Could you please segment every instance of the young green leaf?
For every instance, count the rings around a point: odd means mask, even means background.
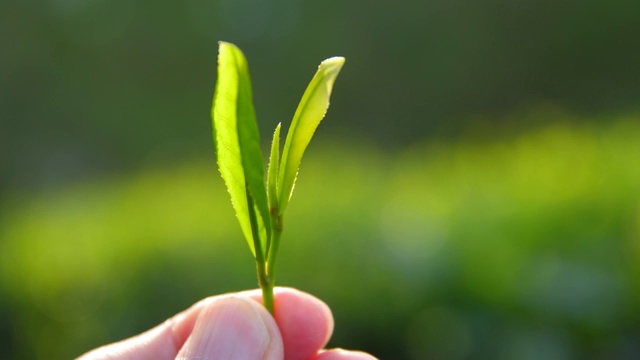
[[[327,111],[334,82],[345,61],[344,57],[333,57],[323,61],[308,86],[298,106],[289,129],[283,150],[279,172],[278,187],[279,194],[278,199],[279,206],[278,215],[282,214],[289,202],[295,183],[302,156],[316,129]]]
[[[212,110],[212,118],[219,170],[231,197],[232,203],[243,233],[254,256],[257,250],[264,255],[271,230],[271,226],[267,196],[264,180],[264,168],[258,129],[253,105],[250,79],[246,60],[240,49],[231,43],[219,42],[218,75]],[[250,209],[255,212],[258,231],[252,231],[252,220],[250,214]],[[259,233],[258,239],[254,239],[253,232]],[[259,245],[261,249],[256,249],[255,243]]]
[[[281,123],[278,124],[274,132],[271,148],[269,164],[268,171],[267,183],[267,187],[269,202],[270,209],[272,213],[278,209],[277,179],[278,175],[279,159],[279,141],[280,135]]]

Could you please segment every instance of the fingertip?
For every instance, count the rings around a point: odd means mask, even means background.
[[[378,360],[377,358],[367,353],[359,351],[353,351],[341,349],[331,349],[320,352],[313,360]]]
[[[334,321],[332,313],[328,305],[319,299],[309,294],[293,288],[285,287],[275,287],[274,294],[275,321],[280,331],[285,353],[285,358],[289,360],[313,358],[328,342],[334,329]],[[258,303],[262,303],[262,295],[259,289],[238,292],[236,296],[252,299]],[[201,308],[213,300],[207,299],[194,306],[197,308]]]
[[[285,349],[285,359],[306,359],[310,358],[326,345],[332,334],[334,326],[334,321],[330,308],[321,300],[307,293],[291,288],[279,287],[274,290],[274,306],[275,318],[281,333]]]
[[[178,354],[177,359],[202,359],[206,358],[227,359],[277,359],[282,358],[284,350],[278,328],[274,320],[262,306],[251,299],[232,296],[220,298],[204,307],[201,311],[191,334]]]
[[[321,338],[322,348],[327,344],[334,330],[334,320],[332,312],[329,306],[323,301],[312,295],[293,288],[279,287],[274,290],[276,321],[278,318],[278,310],[284,312],[282,320],[300,320],[296,317],[300,317],[310,325],[315,325],[318,329],[323,330],[318,335],[323,335]],[[294,313],[290,310],[299,310]]]

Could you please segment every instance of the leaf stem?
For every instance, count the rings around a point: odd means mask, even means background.
[[[272,211],[272,238],[271,245],[269,249],[267,261],[267,273],[273,285],[275,281],[275,271],[277,255],[279,248],[280,240],[283,229],[283,215],[278,215],[275,211],[275,216]]]
[[[259,285],[262,291],[264,307],[274,316],[274,307],[273,284],[269,277],[267,269],[267,263],[265,257],[264,250],[261,245],[259,239],[259,230],[253,201],[248,188],[246,189],[248,205],[248,209],[255,250],[255,255],[257,270],[257,274]]]

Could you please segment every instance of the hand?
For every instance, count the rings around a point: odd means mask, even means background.
[[[151,359],[155,360],[172,359],[184,360],[193,359],[226,359],[241,360],[245,359],[292,360],[376,360],[373,356],[365,353],[338,349],[322,350],[328,341],[333,331],[333,317],[327,305],[315,297],[292,288],[276,288],[274,294],[275,320],[261,304],[261,292],[257,290],[227,294],[206,298],[154,328],[131,338],[98,348],[83,355],[77,360],[88,360],[107,359],[113,360],[136,359]]]

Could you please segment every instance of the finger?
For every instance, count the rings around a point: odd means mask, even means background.
[[[220,298],[211,305],[201,311],[191,334],[175,359],[181,360],[202,359],[270,359],[279,360],[284,358],[282,339],[276,323],[263,306],[252,299],[232,296]]]
[[[292,288],[278,287],[274,289],[274,305],[275,319],[278,325],[283,340],[286,360],[307,360],[319,352],[328,342],[333,331],[334,324],[333,317],[329,308],[324,302],[311,295]],[[257,300],[262,301],[260,291],[250,291],[244,293]]]
[[[290,288],[276,288],[274,292],[275,300],[275,319],[280,330],[287,360],[309,359],[325,346],[333,331],[333,318],[329,307],[318,299],[306,293]],[[200,313],[218,301],[233,296],[249,298],[262,302],[261,293],[259,289],[239,293],[216,296],[203,299],[188,309],[150,330],[137,336],[109,345],[94,350],[81,356],[78,360],[111,359],[174,359],[191,334]]]
[[[351,351],[340,349],[333,349],[329,350],[322,351],[315,357],[311,360],[378,360],[373,356],[364,352],[356,351]]]
[[[251,315],[247,315],[247,308],[237,304],[236,300],[228,300],[234,296],[232,294],[212,297],[202,300],[186,310],[152,329],[141,334],[91,351],[81,356],[78,360],[97,360],[101,359],[118,360],[127,360],[131,359],[142,360],[173,360],[186,343],[196,331],[204,332],[211,331],[202,324],[212,323],[212,319],[220,318],[224,321],[229,321],[229,312],[221,309],[228,306],[235,307],[231,312],[239,311],[242,315],[235,319],[236,324],[232,326],[240,327],[245,326]],[[273,318],[258,304],[245,295],[243,301],[251,301],[258,309],[258,314],[266,325],[270,335],[278,330]],[[203,335],[198,335],[198,339],[191,341],[191,346],[204,345]],[[278,340],[281,348],[282,339],[275,333],[273,346],[277,346]],[[265,316],[270,320],[264,320]],[[272,350],[278,352],[277,348]]]

